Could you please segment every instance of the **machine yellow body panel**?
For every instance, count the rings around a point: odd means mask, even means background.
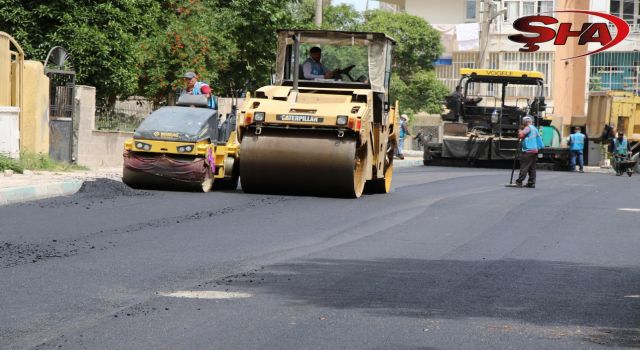
[[[524,77],[531,78],[544,79],[544,75],[542,73],[535,71],[506,70],[484,69],[464,68],[460,68],[460,75],[476,75],[481,76],[504,77],[510,77],[517,78]]]
[[[589,94],[587,118],[587,126],[588,136],[595,139],[600,137],[603,131],[605,124],[613,124],[616,130],[623,131],[628,140],[634,142],[640,141],[640,96],[635,96],[632,92],[616,91],[609,91],[605,92],[593,92]]]

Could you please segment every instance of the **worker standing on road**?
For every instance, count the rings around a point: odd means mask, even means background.
[[[194,72],[187,72],[183,77],[186,82],[186,88],[185,93],[193,95],[206,95],[208,100],[209,108],[215,109],[216,105],[215,100],[212,95],[212,91],[209,85],[203,82],[198,81],[197,76]]]
[[[400,160],[404,159],[403,151],[404,145],[404,138],[408,135],[410,135],[408,128],[408,117],[406,114],[402,114],[400,118],[399,142],[398,144],[397,151],[397,156]]]
[[[570,135],[568,139],[568,143],[570,147],[571,157],[570,167],[570,171],[576,171],[576,157],[578,162],[579,168],[579,172],[584,173],[584,162],[583,155],[584,147],[586,136],[581,133],[581,127],[577,126],[574,133]]]
[[[539,151],[543,146],[542,139],[538,130],[533,124],[533,119],[529,116],[525,116],[523,119],[523,127],[519,132],[519,137],[521,140],[521,146],[520,169],[519,176],[516,182],[516,187],[522,187],[523,183],[528,174],[528,181],[526,187],[535,188],[536,176],[536,165]]]

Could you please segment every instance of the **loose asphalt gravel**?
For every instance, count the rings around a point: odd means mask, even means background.
[[[640,347],[640,177],[540,172],[537,189],[506,188],[510,171],[435,167],[417,167],[396,171],[393,192],[387,195],[367,195],[357,200],[270,195],[249,195],[238,191],[198,193],[133,190],[114,180],[87,182],[77,195],[0,207],[0,349],[11,349],[423,349],[607,349]]]

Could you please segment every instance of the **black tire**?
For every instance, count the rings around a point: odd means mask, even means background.
[[[237,189],[239,182],[239,177],[234,175],[230,178],[226,179],[217,179],[214,183],[214,189],[217,191],[231,190],[232,191]]]
[[[232,173],[231,177],[214,181],[214,190],[220,190],[234,191],[238,188],[239,180],[239,162],[237,158],[233,165]]]
[[[122,182],[126,185],[133,189],[143,189],[142,183],[139,181],[139,177],[136,172],[133,171],[125,167],[123,170]]]

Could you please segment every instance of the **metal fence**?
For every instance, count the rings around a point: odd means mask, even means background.
[[[98,106],[96,109],[96,116],[95,129],[106,131],[134,131],[145,117],[149,115],[153,109],[153,104],[149,101],[143,98],[134,97],[124,101],[119,101],[113,106]]]

